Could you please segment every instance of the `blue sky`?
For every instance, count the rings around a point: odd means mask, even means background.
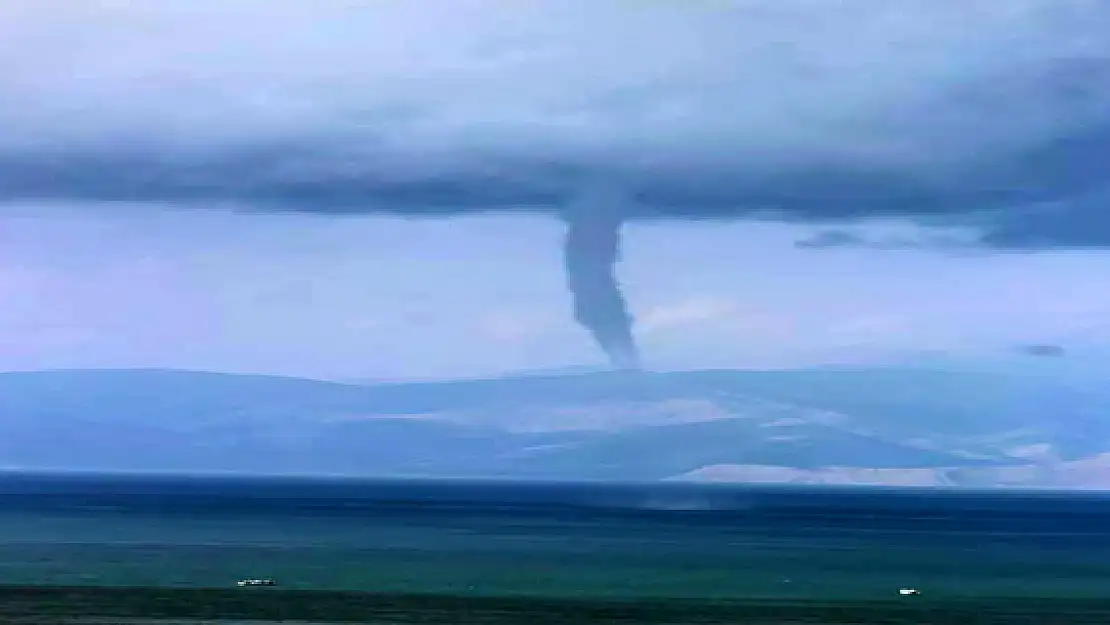
[[[571,313],[561,250],[567,208],[583,197],[587,217],[612,209],[626,218],[619,276],[645,364],[654,369],[799,366],[832,362],[894,362],[938,352],[965,359],[1009,357],[1028,344],[1060,344],[1071,358],[1106,349],[1110,300],[1103,287],[1110,265],[1110,186],[1098,158],[1110,145],[1110,8],[1099,0],[825,2],[817,0],[557,3],[462,0],[452,3],[252,2],[42,3],[16,0],[0,6],[0,124],[11,129],[0,152],[0,369],[158,366],[347,378],[454,377],[605,361]]]
[[[476,217],[441,220],[354,217],[344,219],[133,209],[107,215],[82,209],[33,207],[34,212],[4,218],[0,281],[5,303],[0,319],[4,341],[0,364],[4,369],[149,366],[280,373],[335,378],[409,378],[481,375],[519,369],[603,362],[597,349],[572,319],[560,261],[561,223],[544,217]],[[945,253],[932,250],[799,249],[791,244],[803,226],[738,223],[725,225],[657,224],[628,226],[620,275],[637,322],[637,333],[649,367],[661,369],[712,367],[774,367],[840,362],[891,362],[934,350],[965,358],[1004,358],[1020,344],[1061,343],[1077,354],[1110,344],[1110,295],[1096,287],[1110,271],[1110,255],[1099,252]]]

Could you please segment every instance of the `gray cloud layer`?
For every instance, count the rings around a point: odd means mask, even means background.
[[[1024,354],[1030,356],[1046,358],[1057,358],[1067,356],[1067,350],[1063,346],[1050,344],[1035,344],[1033,345],[1025,345],[1020,347],[1019,351]]]
[[[706,0],[697,3],[460,1],[453,3],[251,1],[169,0],[155,4],[15,1],[0,6],[0,124],[8,130],[0,151],[0,199],[143,200],[189,204],[231,203],[256,209],[432,215],[476,211],[557,211],[600,179],[630,199],[627,217],[701,219],[748,217],[830,221],[881,216],[970,216],[990,245],[1024,247],[1110,244],[1104,159],[1110,145],[1110,6],[1101,0],[898,0],[880,3],[839,3],[822,0]]]
[[[164,0],[154,3],[9,0],[0,7],[0,201],[143,202],[330,213],[390,213],[417,216],[493,211],[551,212],[567,219],[566,265],[577,317],[621,369],[639,366],[631,319],[614,275],[621,222],[630,219],[766,219],[830,222],[896,217],[978,228],[980,242],[999,247],[1110,246],[1104,157],[1110,150],[1110,5],[1104,0],[884,0],[878,3],[819,0],[701,0],[697,2],[494,0],[411,1]],[[833,230],[799,245],[814,247],[868,244],[865,239]]]

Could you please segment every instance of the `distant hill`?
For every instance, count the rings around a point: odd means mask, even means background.
[[[1110,391],[1093,378],[1071,379],[1032,374],[880,368],[827,368],[790,371],[699,371],[664,373],[620,373],[530,374],[507,378],[419,383],[344,384],[283,377],[158,370],[80,370],[0,373],[0,467],[18,468],[157,471],[238,471],[284,473],[638,480],[662,479],[1110,487]]]

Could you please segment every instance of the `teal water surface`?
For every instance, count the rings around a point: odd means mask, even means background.
[[[849,600],[888,597],[903,585],[924,588],[934,597],[1091,597],[1104,595],[1110,575],[1110,498],[1086,495],[1000,494],[854,489],[455,483],[288,479],[6,475],[0,478],[0,584],[222,587],[244,577],[273,577],[287,588],[585,597],[766,598],[825,598]]]

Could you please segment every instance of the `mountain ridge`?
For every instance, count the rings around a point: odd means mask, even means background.
[[[899,483],[909,481],[984,485],[1051,485],[1057,476],[1071,487],[1110,486],[1096,467],[1110,447],[1110,393],[1097,384],[1040,376],[938,371],[926,368],[852,367],[793,370],[716,370],[668,372],[579,372],[446,381],[357,384],[282,376],[164,369],[61,370],[0,373],[0,466],[71,468],[193,471],[216,470],[546,479],[808,481]]]

